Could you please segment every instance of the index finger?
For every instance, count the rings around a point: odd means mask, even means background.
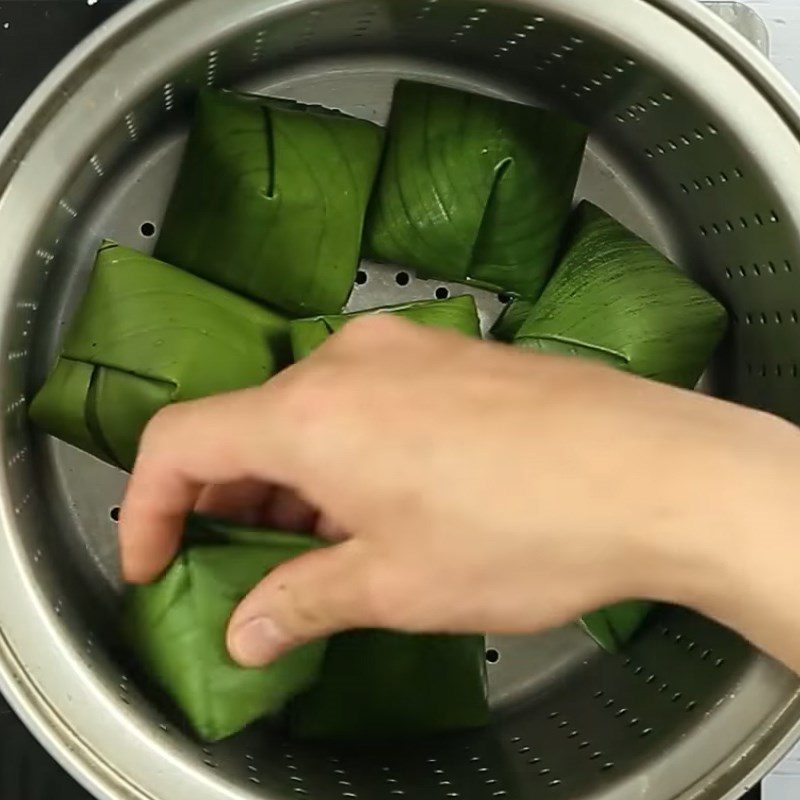
[[[288,469],[293,459],[272,391],[262,387],[166,407],[156,415],[145,430],[121,510],[119,531],[123,573],[126,580],[133,583],[146,583],[158,577],[177,552],[186,518],[195,506],[204,487],[210,484],[224,484],[253,479],[289,485]]]

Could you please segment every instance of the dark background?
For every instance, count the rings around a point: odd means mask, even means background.
[[[0,132],[53,66],[89,33],[130,0],[97,0],[91,3],[86,0],[5,0],[0,3]],[[91,800],[90,796],[84,791],[48,756],[0,697],[0,800]],[[755,788],[746,800],[759,800],[760,790]]]

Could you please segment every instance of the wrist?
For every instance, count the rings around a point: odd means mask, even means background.
[[[797,524],[798,484],[800,480],[800,430],[788,424],[778,430],[784,441],[767,439],[739,485],[740,491],[730,493],[730,512],[720,560],[720,579],[712,583],[708,590],[698,595],[697,610],[737,631],[758,647],[800,671],[800,561],[797,557],[800,544],[800,531]]]
[[[784,421],[743,410],[740,422],[721,437],[725,445],[692,448],[693,464],[675,475],[674,505],[647,535],[645,566],[640,572],[639,596],[689,607],[734,628],[750,638],[758,638],[753,631],[765,614],[776,613],[775,606],[789,601],[788,594],[797,594],[795,610],[800,619],[800,564],[794,556],[800,536],[795,529],[800,461],[800,431]]]

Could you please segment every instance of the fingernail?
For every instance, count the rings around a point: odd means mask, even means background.
[[[243,667],[261,667],[272,661],[289,647],[290,639],[272,619],[265,617],[258,617],[245,622],[231,632],[229,644],[230,653],[233,659]]]

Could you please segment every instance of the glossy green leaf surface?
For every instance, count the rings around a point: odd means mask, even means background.
[[[187,147],[156,248],[156,256],[207,279],[296,316],[340,312],[352,288],[359,259],[365,213],[381,157],[384,133],[377,125],[318,107],[225,91],[201,91]]]
[[[291,698],[308,688],[317,678],[323,662],[326,640],[316,641],[289,653],[263,669],[243,669],[230,660],[225,643],[226,626],[235,607],[262,578],[278,565],[322,545],[310,536],[243,528],[213,521],[193,520],[184,547],[167,572],[153,585],[130,588],[125,607],[125,623],[134,655],[148,674],[171,696],[201,738],[211,742],[233,735],[255,720],[279,713]]]
[[[514,339],[533,309],[535,303],[517,298],[506,305],[491,330],[492,336],[499,341],[511,343]]]
[[[576,354],[597,359],[638,375],[687,388],[695,387],[726,331],[728,320],[726,311],[721,304],[656,250],[597,207],[585,202],[577,210],[571,244],[544,292],[519,330],[514,341],[518,345],[561,354]]]
[[[384,162],[368,220],[365,251],[373,258],[414,268],[419,276],[474,284],[487,288],[514,292],[525,298],[538,298],[552,268],[570,210],[588,132],[582,126],[547,111],[432,85],[401,81],[395,91]]]
[[[630,641],[640,628],[653,608],[652,604],[646,601],[633,600],[616,604],[586,615],[582,618],[581,623],[584,629],[607,651],[613,653],[619,652]]]
[[[470,294],[442,300],[423,301],[393,306],[389,306],[351,314],[331,315],[301,320],[295,320],[290,323],[290,332],[293,354],[296,362],[306,357],[332,334],[340,330],[349,321],[357,317],[372,314],[386,313],[401,317],[415,323],[457,331],[469,336],[480,337],[480,323],[474,299]]]
[[[109,462],[130,469],[141,432],[154,413],[166,404],[244,388],[261,384],[289,361],[289,321],[269,310],[192,275],[130,249],[107,243],[100,249],[86,293],[65,338],[60,359],[30,407],[31,419],[46,431]]]
[[[549,354],[586,357],[641,376],[692,389],[696,385],[728,327],[726,309],[661,254],[597,207],[585,202],[576,211],[571,241],[564,257],[539,301],[530,309],[527,319],[519,325],[519,314],[511,310],[512,318],[499,326],[506,334],[516,326],[515,344]],[[603,648],[615,653],[630,640],[646,618],[653,605],[644,601],[629,601],[586,615],[580,623]]]
[[[320,680],[305,694],[296,699],[289,709],[290,733],[299,738],[310,739],[372,740],[411,737],[477,727],[487,724],[488,716],[484,638],[480,636],[414,635],[372,630],[346,632],[330,639]]]

